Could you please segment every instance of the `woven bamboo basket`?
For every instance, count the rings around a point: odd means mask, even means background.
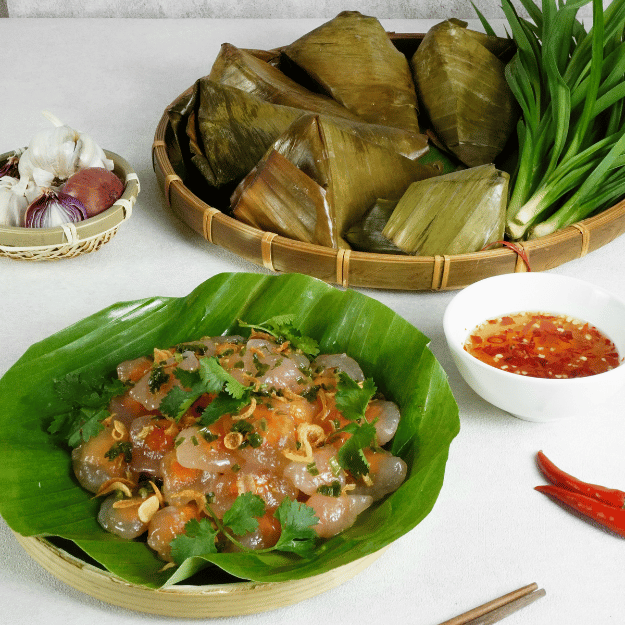
[[[120,156],[112,152],[104,150],[106,156],[114,162],[114,172],[125,184],[124,193],[110,208],[95,216],[74,224],[68,224],[52,228],[29,228],[0,226],[0,256],[20,260],[54,260],[74,257],[98,250],[116,234],[120,225],[130,217],[140,189],[139,179],[129,164]],[[13,153],[0,154],[0,163],[4,163]]]
[[[503,247],[459,255],[413,256],[368,253],[349,250],[339,250],[297,241],[246,225],[212,206],[210,197],[200,198],[190,191],[170,163],[173,133],[168,117],[168,106],[157,126],[152,150],[153,168],[166,200],[174,214],[208,241],[229,250],[251,262],[276,272],[299,272],[345,287],[349,286],[414,291],[459,289],[487,277],[525,271],[545,271],[581,257],[607,244],[625,232],[625,200],[602,212],[543,238],[518,243],[515,249]],[[410,58],[424,34],[388,33],[397,47]],[[184,96],[186,91],[172,102],[172,107]],[[274,51],[267,51],[268,58],[272,57]]]
[[[162,616],[196,618],[229,617],[263,612],[294,604],[322,593],[347,581],[363,570],[383,554],[387,548],[323,574],[299,580],[271,583],[262,583],[247,581],[207,585],[177,585],[156,590],[130,583],[93,565],[40,537],[25,537],[15,533],[16,540],[34,560],[55,577],[72,587],[90,596],[110,604],[137,611]]]

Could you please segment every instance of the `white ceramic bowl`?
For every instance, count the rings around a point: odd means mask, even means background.
[[[445,335],[454,361],[464,379],[475,392],[492,404],[524,420],[542,422],[574,417],[596,417],[604,405],[625,387],[625,364],[607,372],[589,377],[569,379],[548,379],[523,376],[498,369],[482,362],[464,350],[463,345],[468,335],[478,324],[501,315],[524,311],[566,314],[588,322],[596,327],[613,341],[621,358],[625,355],[625,302],[601,288],[575,278],[543,273],[519,273],[488,278],[467,287],[456,295],[446,309],[443,322]]]

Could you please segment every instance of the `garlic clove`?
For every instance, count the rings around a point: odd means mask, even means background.
[[[51,187],[54,180],[54,175],[51,171],[37,167],[32,168],[32,178],[35,184],[40,187]]]
[[[0,225],[7,226],[21,226],[23,223],[23,216],[28,206],[28,201],[24,196],[14,193],[13,188],[19,181],[11,176],[3,176],[0,180]]]

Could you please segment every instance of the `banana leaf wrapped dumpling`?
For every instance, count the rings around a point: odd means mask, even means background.
[[[383,235],[406,253],[425,256],[462,254],[479,251],[486,245],[503,239],[508,193],[509,175],[490,164],[467,169],[411,184],[398,203],[383,231]]]
[[[420,101],[428,115],[435,131],[447,148],[469,167],[492,163],[501,152],[515,129],[518,112],[516,101],[505,79],[505,64],[500,58],[512,49],[513,41],[466,29],[466,22],[450,19],[435,26],[428,31],[411,59],[411,64]]]
[[[436,168],[423,165],[377,144],[366,140],[345,128],[340,120],[311,114],[298,119],[272,145],[268,154],[275,151],[293,164],[324,190],[329,208],[329,232],[324,234],[324,241],[316,239],[311,232],[306,240],[324,245],[331,239],[333,247],[350,248],[344,237],[344,233],[351,225],[360,220],[378,198],[398,199],[412,182],[439,175]],[[234,194],[231,206],[235,216],[240,212],[239,205],[244,201],[249,216],[250,204],[244,200],[246,189],[256,178],[258,170],[264,168],[267,154],[255,169],[239,186]],[[293,220],[300,222],[302,206],[292,201],[290,208],[294,215]],[[266,215],[258,220],[267,219]]]
[[[401,128],[417,133],[419,129],[417,117],[417,97],[408,59],[395,47],[381,24],[376,18],[363,15],[356,11],[343,11],[333,19],[306,34],[285,48],[284,55],[305,72],[326,92],[348,109],[367,122]]]
[[[209,185],[216,188],[238,184],[259,161],[276,139],[296,120],[312,112],[303,109],[270,102],[255,95],[229,85],[218,83],[204,76],[196,82],[192,98],[194,109],[188,114],[187,131],[192,161]],[[416,159],[428,150],[428,144],[425,135],[386,126],[365,123],[333,116],[336,124],[342,124],[346,130],[404,154],[407,158]]]
[[[261,230],[270,231],[289,238],[333,248],[337,247],[336,232],[333,225],[325,189],[304,173],[275,150],[271,150],[267,156],[239,186],[233,196],[234,209],[233,214],[238,219]]]
[[[191,159],[210,185],[217,188],[230,183],[237,183],[255,166],[271,144],[296,119],[304,113],[301,109],[273,104],[233,87],[217,83],[204,76],[196,82],[195,110],[189,117],[187,132],[192,154]]]
[[[361,220],[350,227],[345,234],[345,238],[353,249],[359,251],[373,253],[398,254],[406,254],[382,234],[384,228],[399,201],[393,200],[378,199]]]
[[[388,147],[411,159],[421,158],[429,148],[427,135],[391,126],[368,123],[328,96],[312,92],[294,81],[274,66],[258,58],[250,52],[227,43],[223,45],[208,77],[211,81],[239,89],[268,102],[343,119],[349,128],[364,138]]]
[[[169,156],[172,166],[178,175],[183,179],[188,180],[191,175],[189,164],[192,158],[189,146],[189,138],[187,134],[188,120],[190,114],[195,110],[196,90],[193,88],[186,91],[179,100],[167,109],[167,114],[173,133],[170,149]]]
[[[359,121],[359,117],[328,96],[312,92],[290,78],[276,67],[260,59],[249,51],[241,49],[228,43],[223,43],[220,52],[214,62],[208,77],[212,81],[233,87],[254,95],[268,102]]]

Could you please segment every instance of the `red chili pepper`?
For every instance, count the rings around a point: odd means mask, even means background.
[[[546,457],[542,451],[539,451],[537,455],[537,464],[541,471],[547,479],[556,485],[596,500],[601,501],[615,508],[625,508],[625,492],[615,489],[611,489],[601,486],[584,482],[564,472],[555,465]]]
[[[564,503],[587,517],[608,528],[619,535],[625,538],[625,510],[621,508],[615,507],[604,502],[569,490],[563,487],[550,485],[544,485],[535,487],[537,491],[547,494]]]

